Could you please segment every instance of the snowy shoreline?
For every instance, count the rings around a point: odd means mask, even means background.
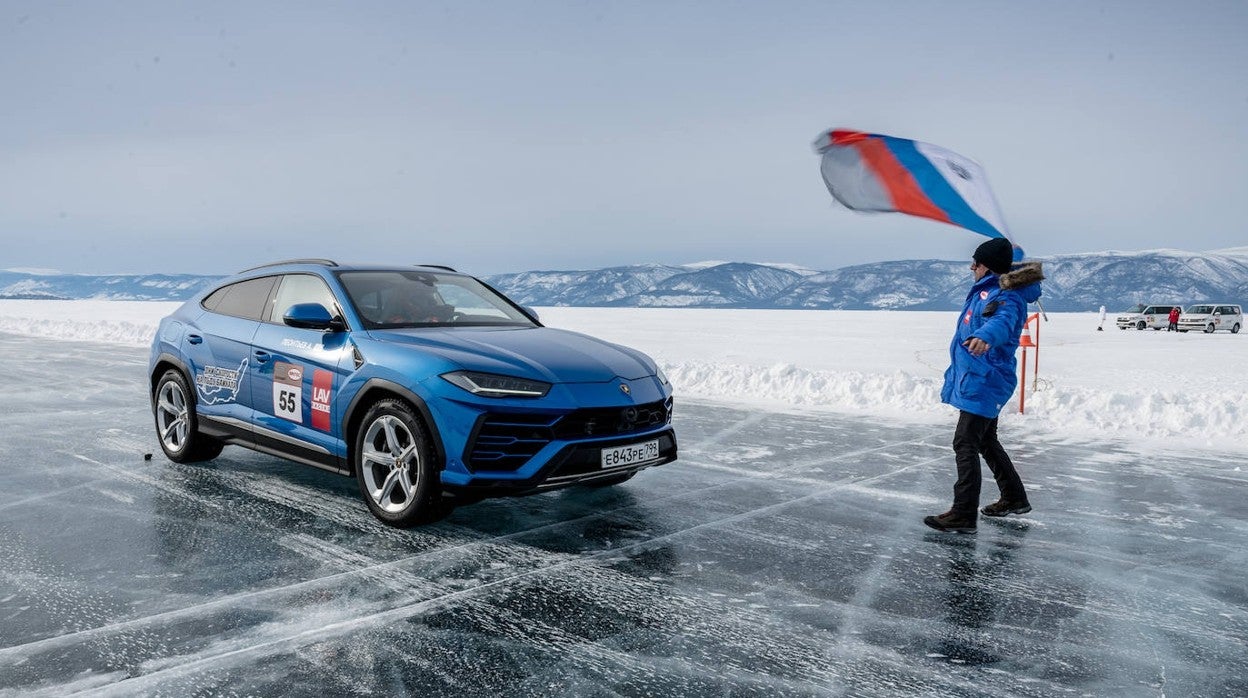
[[[916,422],[947,423],[953,409],[939,403],[939,392],[956,312],[575,308],[538,308],[545,325],[582,332],[647,351],[660,363],[676,387],[678,396],[780,409],[823,410]],[[1051,313],[1042,328],[1038,390],[1026,393],[1027,414],[1017,413],[1017,394],[1002,415],[1003,428],[1019,428],[1066,436],[1122,439],[1145,447],[1210,448],[1227,451],[1248,451],[1248,376],[1242,368],[1248,339],[1241,335],[1119,331],[1108,318],[1105,331],[1096,332],[1097,316],[1089,313]],[[136,347],[147,347],[159,319],[181,305],[177,302],[0,300],[0,332],[67,340],[101,342]],[[1032,353],[1028,357],[1028,388],[1033,381]]]

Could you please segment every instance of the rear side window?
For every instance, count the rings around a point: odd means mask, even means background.
[[[231,287],[229,286],[225,286],[213,292],[202,301],[201,305],[208,310],[215,310],[217,306],[227,293]]]
[[[209,295],[204,302],[204,307],[216,313],[254,320],[260,320],[266,308],[266,305],[277,277],[263,277],[229,285]],[[209,305],[210,300],[213,304]]]
[[[282,324],[284,315],[292,305],[307,303],[318,303],[327,309],[331,316],[341,316],[338,302],[329,288],[321,278],[308,274],[291,274],[283,277],[266,318],[270,322]]]

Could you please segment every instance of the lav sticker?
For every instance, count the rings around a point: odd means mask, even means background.
[[[315,369],[313,377],[313,382],[311,406],[312,413],[311,418],[313,428],[323,431],[331,431],[331,408],[333,376],[332,372],[319,369]]]

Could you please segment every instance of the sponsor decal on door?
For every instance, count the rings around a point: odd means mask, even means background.
[[[328,432],[331,428],[331,407],[333,376],[332,372],[326,370],[314,369],[311,405],[311,415],[312,427],[319,430]]]
[[[247,368],[248,361],[245,357],[237,369],[231,369],[215,366],[205,366],[197,373],[195,381],[201,402],[206,405],[211,405],[236,402],[241,379]]]

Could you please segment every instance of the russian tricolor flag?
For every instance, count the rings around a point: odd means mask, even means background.
[[[989,237],[1009,238],[1004,221],[983,170],[976,162],[951,151],[930,144],[883,135],[840,129],[834,129],[821,134],[814,144],[816,151],[822,156],[821,173],[831,195],[848,208],[861,211],[900,212],[952,224]],[[1023,250],[1014,244],[1014,261],[1023,259]]]

